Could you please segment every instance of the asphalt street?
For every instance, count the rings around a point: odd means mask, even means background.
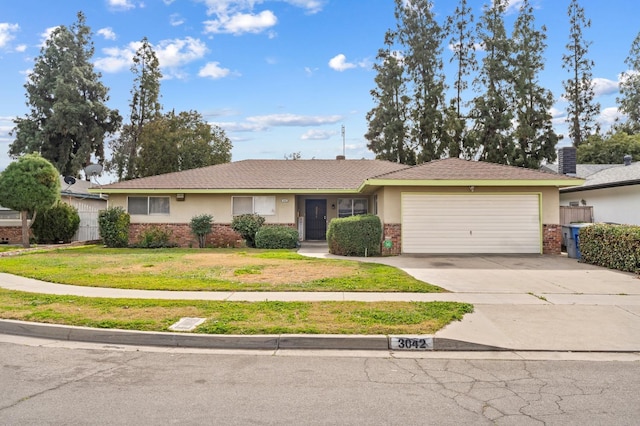
[[[254,425],[419,425],[544,425],[636,425],[639,417],[640,371],[638,360],[625,354],[579,356],[571,360],[538,360],[513,354],[497,354],[495,359],[466,358],[459,353],[448,359],[433,353],[400,357],[369,353],[298,351],[280,353],[178,350],[88,346],[82,347],[39,340],[12,341],[0,338],[0,425],[116,425],[199,424]]]

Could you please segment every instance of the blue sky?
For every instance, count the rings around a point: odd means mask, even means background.
[[[94,33],[96,69],[102,73],[102,82],[110,88],[108,105],[128,119],[128,105],[133,79],[128,67],[137,43],[146,36],[157,51],[164,77],[161,84],[162,102],[165,110],[197,110],[210,122],[222,127],[233,142],[232,160],[255,158],[283,159],[285,155],[300,151],[303,159],[332,158],[343,153],[341,126],[345,125],[345,151],[347,158],[374,158],[366,147],[366,114],[374,105],[370,93],[375,75],[372,66],[387,29],[395,27],[394,2],[390,0],[70,0],[59,1],[21,0],[0,4],[0,171],[11,161],[7,153],[11,139],[12,119],[27,112],[24,83],[48,31],[59,25],[72,25],[78,11],[83,10]],[[595,62],[594,74],[597,100],[603,106],[600,120],[605,130],[618,114],[615,101],[620,73],[626,70],[624,62],[632,42],[639,30],[640,2],[625,0],[581,0],[592,27],[585,30],[585,39],[593,41],[589,55]],[[538,25],[547,25],[548,41],[546,69],[541,74],[542,84],[552,91],[557,101],[552,110],[559,134],[566,133],[562,83],[569,75],[561,66],[569,29],[567,9],[570,0],[532,0]],[[434,10],[441,21],[451,13],[458,2],[453,0],[434,0]],[[486,0],[469,0],[477,19]],[[519,0],[512,0],[507,25],[512,23]],[[444,51],[447,61],[451,52]]]

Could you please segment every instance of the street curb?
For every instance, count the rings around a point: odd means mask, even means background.
[[[6,334],[66,341],[74,341],[120,345],[175,347],[209,349],[242,349],[265,350],[291,349],[332,350],[391,350],[391,336],[383,335],[313,335],[301,334],[265,335],[213,335],[173,332],[147,332],[131,330],[109,329],[100,329],[85,327],[69,326],[1,319],[0,324],[0,334]],[[505,351],[509,349],[443,338],[427,336],[433,340],[433,347],[428,351]]]

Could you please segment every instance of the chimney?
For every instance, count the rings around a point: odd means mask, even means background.
[[[344,160],[347,158],[343,155],[337,155],[336,158],[336,160]]]
[[[623,157],[624,163],[624,165],[627,166],[631,165],[632,161],[632,156],[630,155],[626,155]]]
[[[558,173],[565,175],[576,175],[577,151],[575,147],[571,146],[569,147],[564,147],[559,149],[558,154]]]

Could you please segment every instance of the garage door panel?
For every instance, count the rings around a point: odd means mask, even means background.
[[[404,253],[540,253],[539,197],[535,194],[515,195],[491,195],[479,194],[461,195],[409,194],[402,194],[402,244]]]

